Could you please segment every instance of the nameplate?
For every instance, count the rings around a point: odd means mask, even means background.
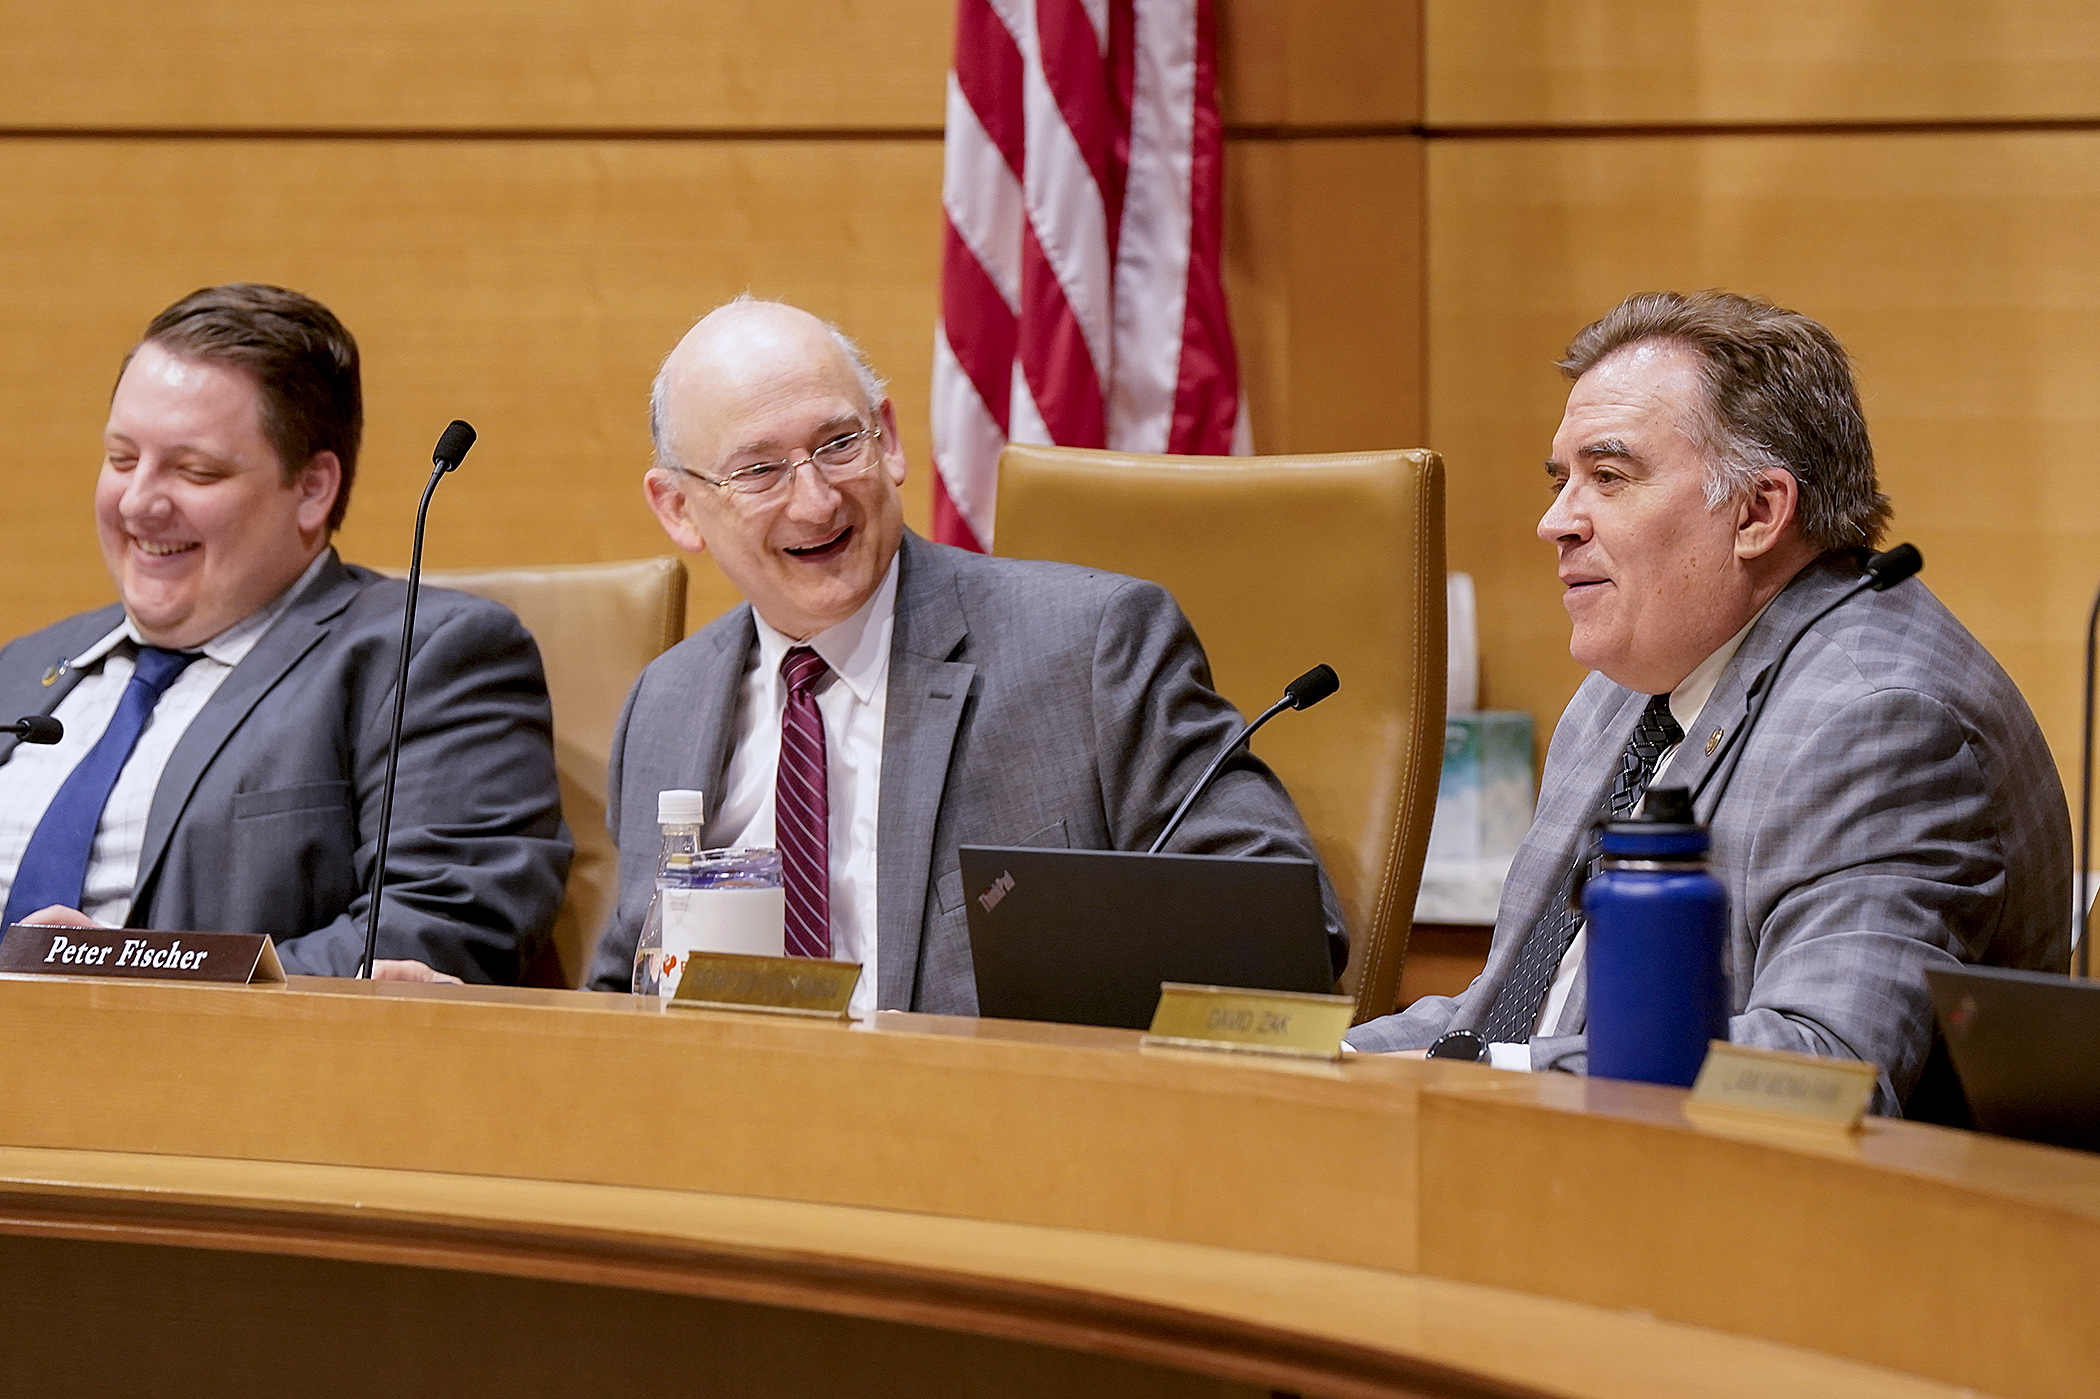
[[[1265,991],[1165,982],[1148,1032],[1140,1043],[1145,1046],[1252,1052],[1333,1060],[1341,1056],[1341,1039],[1351,1024],[1355,1003],[1352,997],[1289,992]]]
[[[835,960],[706,952],[690,952],[671,1005],[685,1008],[750,1011],[844,1019],[862,970],[860,964]]]
[[[87,928],[52,925],[16,924],[8,927],[0,946],[0,973],[283,985],[286,977],[269,935]]]
[[[1696,1119],[1705,1114],[1729,1122],[1752,1120],[1848,1131],[1858,1123],[1871,1098],[1880,1074],[1876,1066],[1862,1061],[1821,1057],[1752,1047],[1713,1040],[1690,1094],[1687,1110]]]

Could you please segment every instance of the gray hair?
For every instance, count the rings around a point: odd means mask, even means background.
[[[864,397],[866,412],[872,420],[886,396],[887,383],[875,371],[858,344],[835,324],[820,319],[820,323],[849,363]],[[662,363],[652,385],[650,401],[650,425],[655,454],[659,464],[670,467],[682,467],[669,442],[669,399],[671,391],[671,363],[676,354],[675,346]],[[786,305],[752,297],[748,291],[709,312],[708,317],[724,309]]]
[[[1705,394],[1691,427],[1708,455],[1705,495],[1710,509],[1747,495],[1773,470],[1786,469],[1799,483],[1798,517],[1803,536],[1819,550],[1877,545],[1888,523],[1892,506],[1878,486],[1874,458],[1848,355],[1834,336],[1818,322],[1760,299],[1711,289],[1691,294],[1664,292],[1633,295],[1574,337],[1558,367],[1573,381],[1615,351],[1646,341],[1670,341],[1687,347],[1700,361]]]

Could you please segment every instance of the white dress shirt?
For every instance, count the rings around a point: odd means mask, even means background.
[[[774,847],[777,768],[786,694],[779,672],[785,653],[795,645],[810,645],[831,669],[816,687],[815,700],[825,728],[829,829],[829,907],[833,959],[859,962],[863,969],[848,1009],[858,1019],[873,1016],[877,996],[877,838],[887,684],[899,567],[894,557],[882,584],[856,614],[802,642],[789,638],[754,614],[758,643],[742,680],[733,749],[725,777],[726,788],[706,826],[706,845],[715,848]]]
[[[162,772],[179,740],[220,685],[334,554],[325,548],[291,586],[263,608],[194,649],[203,652],[164,691],[117,779],[102,812],[88,864],[79,911],[105,925],[122,926],[129,915],[137,881],[147,818]],[[0,903],[4,903],[33,832],[72,770],[93,748],[112,719],[135,668],[133,652],[122,644],[142,642],[129,617],[68,663],[68,669],[87,671],[52,713],[65,730],[58,745],[18,744],[0,771]]]
[[[1670,693],[1669,708],[1673,719],[1688,738],[1695,734],[1703,711],[1724,669],[1762,613],[1764,609],[1696,668]],[[1545,1036],[1557,1025],[1583,964],[1587,925],[1580,926],[1561,960],[1532,1033]],[[1527,1044],[1498,1044],[1489,1045],[1489,1062],[1497,1068],[1527,1071],[1531,1068],[1531,1047]],[[1670,747],[1659,758],[1649,786],[1660,784],[1682,744]]]

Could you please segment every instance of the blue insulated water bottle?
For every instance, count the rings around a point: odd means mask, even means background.
[[[1637,818],[1608,824],[1602,835],[1602,860],[1580,895],[1587,928],[1588,1071],[1592,1076],[1691,1086],[1712,1040],[1727,1038],[1730,997],[1724,958],[1728,921],[1727,891],[1707,869],[1708,831],[1696,823],[1688,793],[1682,788],[1651,789]]]

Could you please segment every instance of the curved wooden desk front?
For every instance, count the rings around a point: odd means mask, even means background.
[[[1327,1065],[1140,1051],[1129,1033],[886,1014],[866,1026],[638,1009],[627,997],[298,980],[287,990],[2,979],[0,1001],[0,1393],[31,1393],[235,1393],[272,1383],[305,1393],[1240,1394],[1277,1387],[1324,1395],[2090,1394],[2100,1390],[2100,1158],[1894,1122],[1841,1142],[1724,1136],[1689,1124],[1673,1091],[1381,1059]]]

